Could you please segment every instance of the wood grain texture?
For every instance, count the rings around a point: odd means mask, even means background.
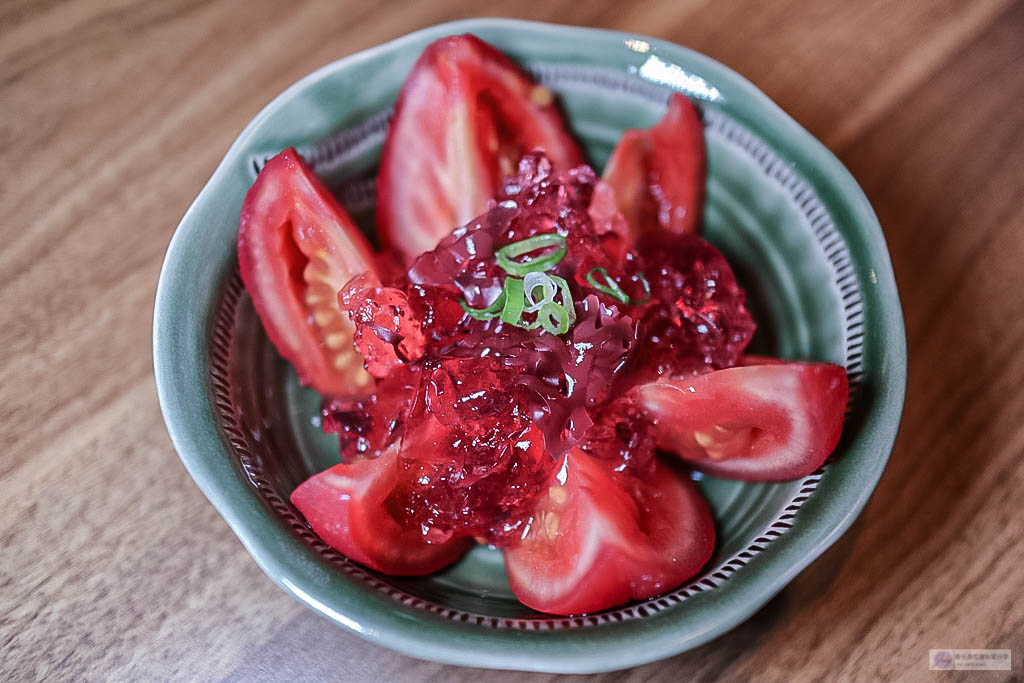
[[[910,387],[900,439],[878,490],[858,523],[840,542],[746,624],[695,652],[597,680],[926,680],[929,647],[1012,648],[1014,673],[991,679],[1021,678],[1024,644],[1024,351],[1024,3],[998,0],[764,2],[690,0],[637,3],[556,0],[531,7],[511,0],[362,3],[239,3],[10,0],[0,6],[0,231],[0,444],[0,680],[469,680],[533,681],[552,677],[445,667],[397,655],[333,628],[271,585],[190,480],[173,452],[156,406],[150,347],[152,304],[161,257],[174,226],[245,122],[281,89],[323,63],[430,24],[471,15],[513,16],[642,32],[691,46],[743,72],[836,152],[862,183],[886,230],[904,305],[910,353]]]

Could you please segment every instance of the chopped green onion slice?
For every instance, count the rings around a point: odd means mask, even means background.
[[[586,276],[587,282],[596,289],[614,298],[622,304],[635,306],[643,304],[650,300],[651,294],[650,284],[642,272],[637,273],[645,293],[644,299],[631,299],[614,279],[609,276],[607,270],[602,267],[595,267],[590,270]],[[594,276],[596,273],[600,274],[604,280],[604,284],[599,283]]]
[[[597,290],[614,298],[624,304],[628,302],[629,298],[627,294],[623,291],[616,281],[609,276],[607,270],[602,267],[594,267],[587,273],[586,278],[587,282]],[[605,284],[599,283],[594,276],[597,272],[603,277]]]
[[[576,320],[576,316],[575,312],[574,303],[568,283],[565,279],[558,276],[550,276],[560,290],[561,296],[561,304],[567,315],[569,325],[574,324]]]
[[[495,259],[498,265],[511,275],[518,276],[523,276],[529,273],[546,271],[558,264],[568,251],[565,237],[557,234],[542,234],[513,243],[507,245],[499,249],[495,254]],[[511,260],[540,249],[557,246],[556,249],[536,258],[530,258],[524,262]]]
[[[566,239],[558,234],[543,234],[505,246],[495,254],[496,261],[509,275],[504,281],[502,290],[496,300],[485,308],[477,309],[470,307],[464,299],[458,302],[467,315],[479,320],[490,320],[498,316],[503,323],[529,330],[540,328],[554,335],[564,335],[576,320],[574,304],[569,284],[564,278],[542,272],[558,264],[567,252]],[[543,255],[520,263],[511,259],[550,247],[557,247]],[[537,313],[532,321],[523,318],[523,313]],[[590,284],[599,287],[592,276],[593,272],[587,277]],[[604,269],[599,269],[604,272],[606,282],[612,282]]]
[[[538,314],[537,320],[545,331],[551,334],[558,335],[566,333],[570,326],[570,314],[566,308],[556,303],[549,303],[544,306]]]
[[[471,317],[478,320],[490,320],[498,316],[505,303],[505,292],[504,288],[495,301],[487,307],[480,309],[471,308],[464,299],[460,299],[459,303],[463,310]]]
[[[642,272],[638,272],[637,277],[639,278],[645,294],[644,298],[639,300],[632,300],[631,305],[641,305],[647,303],[651,298],[651,289],[650,284]]]
[[[504,298],[504,302],[500,317],[501,321],[508,324],[517,325],[520,323],[525,304],[523,281],[513,277],[507,277],[504,282],[504,287],[503,292]]]
[[[519,324],[526,329],[534,329],[539,326],[553,334],[564,334],[576,319],[573,299],[569,285],[565,279],[557,276],[534,272],[528,274],[523,278],[525,307],[523,312],[530,313],[537,312],[537,317],[533,323]],[[561,302],[555,300],[556,294],[560,295]],[[536,295],[540,290],[540,298]]]
[[[558,289],[556,284],[552,277],[545,273],[533,272],[526,275],[523,280],[525,299],[526,305],[524,311],[529,313],[538,311],[546,304],[553,301]],[[541,297],[537,298],[535,295],[538,289],[541,290]]]
[[[517,327],[527,330],[534,330],[541,327],[541,320],[539,314],[533,321],[529,321],[521,320]]]

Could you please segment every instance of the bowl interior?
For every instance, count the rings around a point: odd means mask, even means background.
[[[364,636],[421,658],[481,666],[575,672],[623,668],[666,656],[707,641],[753,613],[852,524],[881,475],[897,430],[905,380],[905,349],[898,300],[881,230],[858,186],[833,156],[749,83],[713,61],[675,45],[625,34],[500,20],[474,20],[434,27],[326,66],[280,95],[245,130],[187,214],[170,245],[158,289],[153,332],[157,385],[169,431],[186,467],[268,575],[318,613]],[[785,357],[833,361],[847,367],[854,390],[842,441],[832,463],[800,481],[756,485],[705,477],[698,482],[713,508],[719,538],[715,555],[702,575],[663,596],[593,615],[556,619],[526,609],[510,594],[498,552],[480,547],[447,571],[417,579],[387,577],[365,570],[324,545],[289,505],[288,496],[301,481],[337,461],[336,442],[318,429],[319,396],[299,386],[290,366],[277,356],[264,334],[238,278],[235,239],[240,203],[264,161],[288,145],[299,148],[370,236],[373,232],[374,179],[391,106],[405,76],[424,46],[443,35],[473,31],[522,64],[555,93],[591,163],[600,170],[625,128],[650,126],[660,118],[671,91],[682,91],[702,106],[710,162],[704,235],[725,253],[745,289],[759,327],[751,350]]]
[[[746,289],[759,326],[753,349],[779,356],[849,363],[851,317],[844,307],[836,267],[812,224],[820,204],[801,206],[792,195],[803,187],[771,173],[785,167],[751,133],[723,113],[708,110],[706,116],[709,174],[705,236],[725,253]],[[303,480],[339,461],[336,439],[319,431],[319,395],[300,386],[289,364],[278,358],[264,334],[247,296],[234,281],[227,297],[235,305],[222,308],[222,315],[233,316],[229,334],[214,336],[215,354],[229,358],[228,399],[247,443],[246,452],[259,455],[250,464],[283,502]],[[556,92],[576,135],[592,164],[602,167],[625,128],[652,126],[664,112],[667,90],[630,88],[629,74],[613,74],[582,66],[555,71],[536,68],[535,74]],[[377,577],[405,593],[455,611],[508,619],[549,619],[519,604],[508,587],[499,551],[479,546],[457,564],[433,576],[411,578]],[[784,529],[792,517],[790,507],[808,485],[805,480],[773,484],[739,482],[706,477],[698,480],[713,509],[719,536],[709,574],[747,548],[775,524]],[[369,112],[366,121],[340,130],[304,149],[368,234],[374,236],[374,182],[388,110]],[[264,158],[278,151],[273,149],[253,157],[253,175]],[[300,519],[286,502],[289,526]]]

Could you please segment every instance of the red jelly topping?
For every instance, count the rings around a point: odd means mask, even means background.
[[[368,397],[338,398],[326,403],[322,409],[322,428],[327,433],[337,433],[339,437],[339,451],[343,461],[350,462],[364,458],[376,458],[396,440],[403,436],[414,399],[421,386],[421,372],[417,366],[399,366],[391,374],[377,382],[376,392]]]
[[[629,393],[613,401],[602,409],[600,418],[587,433],[580,447],[583,451],[600,460],[616,472],[623,472],[641,477],[654,475],[656,445],[652,430],[652,420]]]
[[[563,454],[576,445],[613,470],[643,477],[653,472],[655,448],[647,415],[626,394],[633,384],[658,376],[733,365],[755,329],[725,258],[703,240],[689,235],[670,235],[633,245],[610,190],[587,166],[557,172],[542,153],[526,156],[489,211],[447,236],[435,249],[420,256],[406,273],[383,284],[364,276],[354,279],[339,296],[356,325],[355,343],[379,385],[371,397],[334,402],[324,408],[324,429],[338,434],[343,459],[373,457],[400,440],[400,483],[387,504],[393,517],[439,542],[455,536],[477,536],[497,545],[515,544]],[[461,305],[483,310],[498,301],[509,274],[496,263],[495,254],[502,247],[539,235],[564,237],[566,255],[546,272],[568,282],[576,320],[560,335],[492,319],[475,319]],[[586,277],[596,272],[619,287],[600,291]]]
[[[734,366],[752,336],[756,326],[744,305],[745,295],[737,283],[729,265],[720,252],[701,238],[688,234],[656,233],[644,238],[637,247],[641,253],[645,274],[651,286],[651,299],[642,316],[645,338],[645,369],[657,375],[676,374],[705,365],[717,369]]]
[[[377,456],[396,441],[400,442],[400,484],[388,502],[390,513],[398,520],[421,528],[424,535],[439,543],[457,535],[472,535],[498,544],[522,525],[545,481],[550,477],[556,462],[545,450],[543,439],[526,408],[526,387],[508,381],[508,370],[498,359],[467,357],[428,361],[407,369],[399,369],[379,382],[376,393],[366,398],[332,401],[323,408],[324,431],[339,434],[339,447],[344,461]]]
[[[363,356],[367,370],[376,378],[386,377],[397,364],[414,361],[423,355],[425,343],[420,322],[412,313],[408,297],[403,290],[383,286],[372,274],[365,273],[353,279],[339,295],[339,304],[347,309],[356,327],[354,338],[354,346]]]
[[[401,463],[403,484],[391,508],[396,517],[423,526],[424,532],[446,541],[452,534],[482,537],[496,544],[516,529],[529,512],[536,495],[554,468],[554,460],[545,452],[543,440],[525,408],[524,387],[509,382],[506,369],[496,360],[484,358],[461,358],[428,363],[424,370],[423,388],[404,440]]]

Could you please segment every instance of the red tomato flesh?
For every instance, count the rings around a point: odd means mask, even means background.
[[[672,452],[701,470],[717,476],[752,481],[781,481],[804,477],[819,468],[836,447],[841,433],[848,399],[848,379],[844,368],[833,364],[772,361],[766,364],[737,366],[681,380],[653,382],[633,389],[653,420],[659,448]]]
[[[570,452],[534,512],[531,524],[519,545],[504,551],[507,572],[512,589],[519,600],[528,606],[544,612],[565,615],[592,612],[639,599],[647,599],[675,587],[699,571],[713,554],[715,531],[708,506],[691,480],[662,463],[656,463],[651,477],[645,478],[618,474],[578,449]]]
[[[354,350],[352,342],[354,327],[346,312],[339,307],[337,293],[353,276],[375,268],[369,244],[336,200],[293,148],[287,148],[268,162],[247,194],[242,208],[238,237],[238,255],[241,275],[268,336],[281,355],[295,366],[301,382],[325,394],[336,395],[365,391],[372,387],[372,379],[363,368],[363,358]]]
[[[684,95],[673,94],[664,118],[650,130],[629,130],[624,133],[607,164],[603,177],[615,191],[617,205],[630,226],[634,237],[657,231],[696,234],[700,232],[705,185],[706,164],[703,128],[697,110]]]
[[[466,537],[436,544],[427,539],[418,527],[399,524],[391,514],[388,503],[399,482],[398,447],[390,449],[377,458],[339,464],[310,478],[292,493],[291,500],[320,538],[333,548],[362,564],[387,574],[411,576],[432,573],[456,561],[473,542]]]
[[[429,45],[414,66],[401,89],[383,151],[378,186],[378,226],[383,248],[399,253],[407,262],[436,246],[440,239],[486,210],[488,201],[496,196],[504,178],[513,173],[522,154],[541,147],[560,170],[566,170],[583,162],[581,153],[569,135],[549,91],[533,82],[523,70],[488,44],[469,34],[443,38]]]

